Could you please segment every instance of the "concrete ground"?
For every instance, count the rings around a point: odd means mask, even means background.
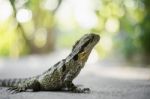
[[[105,61],[100,61],[95,58],[93,58],[97,56],[90,56],[89,62],[87,63],[85,67],[81,72],[79,76],[73,82],[81,87],[88,87],[92,90],[91,91],[90,93],[83,94],[64,92],[47,92],[43,91],[37,92],[25,92],[14,94],[10,94],[7,90],[7,88],[0,87],[0,99],[150,99],[150,70],[149,68],[131,67],[124,63],[120,61],[119,62],[107,60]],[[17,78],[28,77],[36,75],[41,73],[47,69],[53,64],[64,57],[64,55],[65,57],[67,52],[58,52],[50,55],[42,56],[30,56],[19,59],[15,59],[1,58],[0,61],[0,77],[1,79],[6,78]],[[58,53],[60,57],[55,57],[58,56]]]
[[[83,94],[64,92],[43,92],[45,91],[37,92],[26,92],[15,94],[11,94],[5,90],[7,89],[5,88],[1,88],[0,93],[0,99],[150,99],[150,81],[146,80],[122,80],[107,78],[102,78],[95,75],[86,75],[81,77],[80,77],[76,83],[81,84],[82,84],[82,87],[89,87],[91,90],[91,92],[86,94],[81,93]]]

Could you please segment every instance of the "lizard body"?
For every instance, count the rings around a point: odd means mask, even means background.
[[[99,35],[90,33],[92,34],[86,34],[78,40],[75,44],[72,49],[72,52],[64,59],[63,59],[50,68],[42,74],[37,76],[25,79],[14,79],[0,80],[0,86],[9,87],[10,87],[10,90],[15,90],[15,92],[22,92],[28,90],[26,89],[31,89],[34,91],[52,91],[61,90],[65,90],[73,92],[81,92],[90,91],[88,90],[90,89],[86,88],[81,89],[75,86],[72,81],[73,81],[75,77],[79,74],[81,70],[84,66],[92,49],[96,45],[100,38]]]

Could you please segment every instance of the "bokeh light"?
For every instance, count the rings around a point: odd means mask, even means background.
[[[18,22],[19,22],[23,23],[28,21],[32,19],[32,11],[28,9],[19,9],[19,10],[16,17]]]
[[[7,20],[5,19],[8,19],[11,14],[12,16],[12,13],[13,11],[11,6],[8,0],[0,0],[0,22],[3,22]]]
[[[119,31],[120,23],[119,25],[119,20],[115,18],[108,18],[105,25],[105,29],[109,32],[113,33]]]

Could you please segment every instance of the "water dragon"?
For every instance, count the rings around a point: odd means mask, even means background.
[[[98,42],[100,38],[100,36],[96,34],[92,33],[88,34],[86,34],[77,41],[73,47],[71,53],[64,59],[58,62],[53,66],[43,73],[39,75],[32,77],[28,78],[16,79],[6,79],[0,80],[0,86],[5,87],[9,87],[9,91],[10,90],[14,92],[24,92],[28,90],[28,89],[32,89],[34,91],[60,91],[65,90],[65,91],[82,93],[84,92],[88,92],[91,90],[88,88],[80,88],[73,84],[73,81],[77,76],[80,72],[81,70],[84,66],[93,48]]]

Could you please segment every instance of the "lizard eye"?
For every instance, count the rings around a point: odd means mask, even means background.
[[[79,41],[77,41],[73,47],[72,50],[73,52],[73,50],[76,46],[77,44],[78,46]]]
[[[87,42],[82,45],[81,49],[82,51],[87,47],[90,42],[90,40],[87,41]]]

